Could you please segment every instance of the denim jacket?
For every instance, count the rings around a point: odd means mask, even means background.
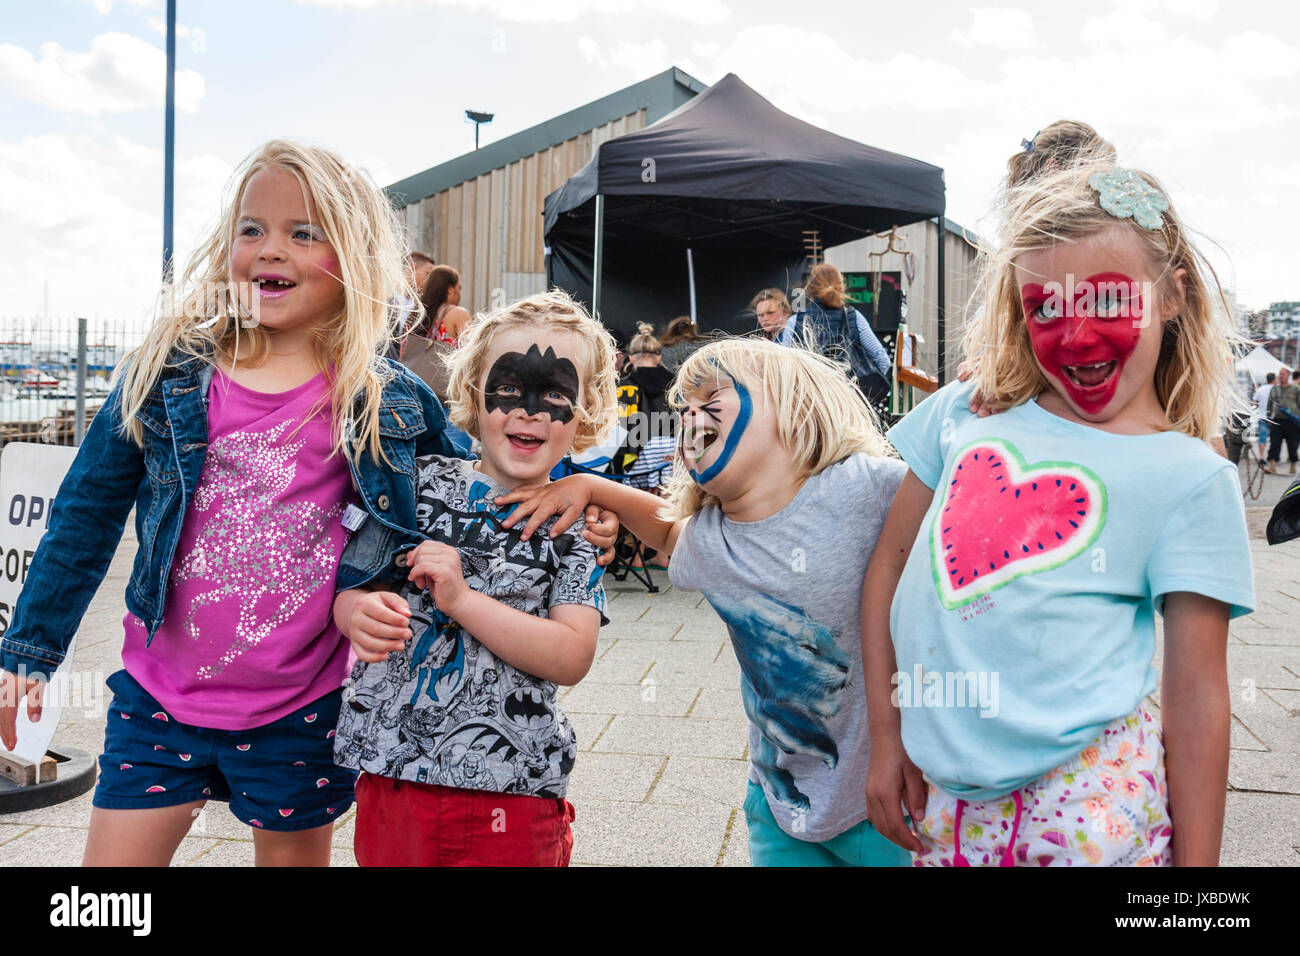
[[[33,559],[9,627],[0,643],[0,670],[50,675],[60,662],[119,545],[128,514],[135,505],[138,549],[126,594],[126,608],[145,623],[151,643],[162,622],[170,570],[187,510],[203,471],[208,441],[208,388],[215,370],[209,362],[192,358],[167,367],[138,415],[146,435],[143,449],[120,433],[122,389],[119,382],[94,418],[55,499],[47,530]],[[382,394],[379,429],[382,448],[392,468],[364,453],[359,465],[349,454],[349,466],[367,516],[348,544],[338,567],[337,589],[354,587],[375,579],[390,580],[406,577],[398,555],[424,538],[415,529],[416,455],[460,456],[445,434],[445,411],[428,386],[396,362],[388,362],[398,372]]]

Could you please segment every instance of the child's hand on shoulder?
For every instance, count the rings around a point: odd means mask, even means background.
[[[981,418],[996,414],[1004,409],[994,406],[987,401],[980,390],[976,388],[972,393],[969,403],[969,410]],[[957,376],[959,382],[966,382],[973,376],[974,370],[967,362],[963,361],[958,365]]]
[[[456,618],[455,610],[462,600],[470,591],[464,579],[459,552],[455,548],[443,543],[428,540],[423,542],[407,554],[407,561],[410,571],[407,578],[422,589],[431,591],[438,609],[449,616]]]
[[[567,530],[580,517],[584,518],[587,526],[582,536],[601,553],[597,563],[604,567],[613,560],[620,522],[618,514],[593,504],[590,486],[586,484],[590,476],[573,475],[545,485],[522,487],[496,499],[497,506],[519,504],[501,524],[506,528],[514,527],[524,516],[529,518],[522,529],[522,537],[528,538],[552,515],[559,516],[550,533],[553,538]],[[594,478],[599,482],[607,479]]]
[[[518,504],[501,524],[506,528],[515,527],[523,517],[529,517],[522,529],[522,538],[530,537],[552,515],[559,516],[552,529],[552,537],[560,534],[580,518],[591,504],[592,494],[585,481],[585,476],[573,475],[545,485],[520,488],[496,499],[497,506]]]

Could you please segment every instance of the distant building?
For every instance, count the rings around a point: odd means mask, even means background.
[[[1268,308],[1265,326],[1265,348],[1283,362],[1294,366],[1300,363],[1300,302],[1294,301],[1272,302]]]
[[[1287,338],[1294,337],[1300,329],[1300,302],[1289,301],[1271,303],[1267,311],[1267,318],[1265,331],[1269,338]]]

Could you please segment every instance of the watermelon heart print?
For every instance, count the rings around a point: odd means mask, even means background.
[[[1066,462],[1042,462],[1029,466],[1012,443],[996,439],[982,439],[962,449],[946,476],[942,505],[932,524],[930,539],[933,576],[944,608],[960,608],[1022,576],[1056,568],[1080,554],[1097,538],[1104,524],[1107,505],[1105,487],[1097,475],[1084,466]]]

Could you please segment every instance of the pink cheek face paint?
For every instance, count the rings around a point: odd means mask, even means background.
[[[1021,290],[1028,331],[1035,356],[1046,373],[1060,383],[1070,401],[1087,415],[1100,414],[1113,398],[1126,363],[1140,340],[1143,322],[1142,299],[1138,284],[1119,273],[1104,273],[1089,277],[1064,296],[1036,283],[1026,283]]]

